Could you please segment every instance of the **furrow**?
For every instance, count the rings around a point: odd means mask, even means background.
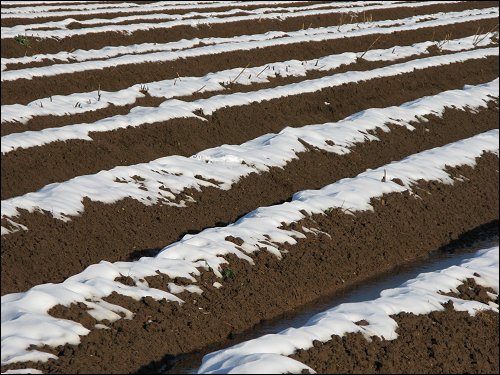
[[[78,29],[97,26],[125,24],[149,22],[157,22],[161,20],[178,20],[200,18],[221,18],[231,16],[271,13],[293,13],[299,11],[318,9],[320,10],[342,8],[349,6],[349,9],[355,10],[359,7],[375,4],[382,4],[382,2],[375,2],[364,4],[353,4],[348,2],[328,4],[321,3],[317,3],[298,6],[273,6],[270,4],[260,4],[256,2],[257,6],[238,8],[231,7],[220,11],[218,7],[214,10],[201,9],[181,14],[173,14],[167,9],[160,8],[151,10],[145,13],[134,14],[127,16],[122,15],[112,18],[100,18],[94,17],[90,19],[77,21],[73,18],[66,18],[60,21],[47,21],[40,23],[17,23],[9,27],[2,25],[4,31],[13,35],[17,32],[32,31],[36,31],[36,29]],[[14,19],[11,21],[18,21]]]
[[[170,100],[155,108],[136,108],[127,115],[113,117],[90,124],[80,124],[38,131],[12,134],[2,137],[2,151],[7,150],[2,157],[2,199],[36,190],[49,183],[66,180],[79,175],[92,173],[119,165],[140,163],[169,155],[191,155],[203,149],[226,143],[240,143],[269,132],[279,132],[284,126],[297,127],[312,123],[337,120],[355,112],[375,106],[380,107],[403,102],[449,89],[460,88],[465,84],[476,84],[498,78],[498,49],[492,48],[421,59],[364,72],[348,72],[299,83],[251,92],[216,96],[191,102]],[[386,86],[394,89],[393,95],[381,96],[375,94],[383,81]],[[343,97],[358,98],[348,103],[338,100]],[[432,75],[434,81],[430,88],[426,83]],[[209,120],[199,117],[202,109]],[[39,167],[34,170],[31,166],[34,159]],[[145,117],[151,124],[142,127]],[[29,147],[12,151],[12,147]],[[40,173],[41,168],[48,173]],[[33,147],[49,142],[43,146]]]
[[[155,257],[144,257],[135,262],[98,263],[58,284],[44,284],[25,292],[2,296],[2,372],[11,363],[20,362],[61,371],[71,362],[72,369],[81,367],[81,358],[86,358],[84,366],[89,366],[89,348],[106,371],[130,371],[164,355],[190,351],[226,336],[230,332],[241,332],[264,318],[274,316],[325,293],[342,289],[345,285],[365,278],[427,253],[465,231],[498,216],[498,184],[498,129],[463,140],[426,151],[363,173],[352,179],[344,179],[318,190],[297,193],[291,202],[256,210],[230,226],[207,229],[165,248]],[[118,329],[123,339],[113,344],[113,352],[124,360],[103,362],[101,350]],[[134,343],[140,346],[143,338],[150,343],[152,349],[142,356],[131,355],[127,337],[134,337]],[[73,355],[57,357],[52,351],[27,349],[46,345],[59,346],[57,353],[64,353],[71,348]],[[72,305],[86,316],[85,326],[73,320],[84,321],[63,307]],[[110,328],[97,330],[95,324],[101,322]],[[143,332],[145,322],[158,324]],[[366,240],[375,234],[377,240],[368,246]],[[178,327],[179,336],[168,325],[167,321]],[[272,298],[279,289],[284,299]],[[138,313],[151,315],[145,321]],[[295,280],[294,288],[290,288],[290,278]],[[181,324],[187,317],[192,324]],[[223,323],[231,316],[229,326]],[[179,286],[180,279],[188,281]]]
[[[212,25],[229,22],[256,21],[264,19],[286,19],[292,17],[301,17],[314,15],[343,13],[353,10],[358,13],[362,9],[369,11],[381,9],[401,8],[401,4],[388,2],[388,4],[365,6],[361,8],[343,7],[323,10],[319,9],[306,7],[305,10],[296,12],[289,14],[278,11],[273,13],[253,14],[241,16],[225,17],[222,20],[217,17],[211,17],[203,19],[189,20],[179,20],[167,22],[159,22],[154,25],[138,22],[134,22],[124,25],[115,25],[95,26],[87,28],[43,30],[34,30],[29,29],[25,30],[27,35],[43,39],[53,38],[64,39],[76,36],[86,35],[90,36],[111,31],[122,33],[132,33],[138,31],[142,31],[159,28],[171,28],[177,26]],[[20,29],[16,27],[9,28],[5,26],[2,31],[2,39],[12,38],[18,34]],[[419,3],[406,3],[402,5],[409,8],[425,6],[426,2]],[[430,5],[437,5],[441,2],[430,2]],[[36,31],[36,35],[32,32]]]
[[[483,355],[490,356],[488,365],[475,360],[477,348],[489,333],[498,323],[498,304],[491,300],[470,299],[465,293],[453,298],[445,293],[456,293],[462,286],[466,288],[482,289],[482,294],[495,293],[498,301],[499,281],[498,276],[499,250],[497,246],[479,251],[471,258],[451,267],[419,275],[397,288],[382,291],[380,297],[375,300],[343,304],[314,316],[303,326],[241,343],[237,345],[205,356],[197,373],[253,373],[257,370],[266,373],[274,373],[275,369],[289,373],[355,373],[375,370],[381,373],[393,368],[395,361],[398,367],[411,373],[416,365],[421,373],[430,372],[447,365],[443,372],[456,371],[457,367],[463,371],[494,371],[499,366],[494,351],[495,340],[498,347],[498,336],[492,336]],[[455,345],[449,342],[451,346],[464,345],[470,353],[471,361],[463,360],[462,353],[456,355],[454,366],[445,364],[445,357],[455,354],[457,349],[451,351],[440,347],[442,340],[451,339]],[[429,356],[429,363],[418,363]],[[475,326],[471,327],[471,321],[477,321]],[[432,343],[431,348],[426,344],[427,340]],[[447,320],[443,315],[452,315]],[[411,320],[420,322],[411,324]]]
[[[351,69],[364,70],[378,68],[393,62],[402,62],[421,57],[475,49],[495,45],[496,35],[489,33],[457,39],[418,43],[408,46],[395,45],[387,49],[375,49],[361,53],[348,52],[341,54],[321,56],[311,60],[300,61],[296,59],[280,62],[273,62],[263,66],[251,67],[243,67],[210,73],[202,77],[185,77],[139,84],[117,92],[103,91],[71,94],[67,96],[54,96],[39,99],[24,106],[19,104],[2,106],[2,121],[1,130],[2,136],[29,130],[38,130],[82,122],[76,120],[88,118],[86,123],[113,116],[112,108],[116,107],[116,114],[125,114],[135,106],[158,106],[164,99],[181,98],[186,101],[195,100],[201,93],[205,96],[213,92],[218,93],[235,91],[242,92],[253,91],[257,88],[264,88],[292,83],[305,79],[313,79]],[[150,101],[158,103],[151,105],[142,105],[138,103]]]
[[[256,33],[264,33],[270,31],[297,31],[308,26],[321,27],[357,22],[353,20],[345,21],[341,8],[334,10],[316,10],[279,14],[252,15],[211,20],[210,18],[187,20],[191,25],[172,27],[172,23],[184,21],[159,22],[155,24],[155,32],[151,33],[152,24],[148,23],[111,26],[86,28],[82,30],[38,30],[30,40],[30,53],[36,54],[43,53],[55,53],[77,49],[98,49],[108,46],[120,46],[141,43],[162,43],[183,39],[187,36],[203,38],[208,37],[228,37]],[[420,3],[404,3],[398,8],[383,10],[373,10],[374,16],[373,21],[383,20],[399,14],[399,18],[417,14],[471,10],[473,8],[480,9],[498,6],[498,2],[476,2],[428,5]],[[26,48],[17,44],[12,36],[2,41],[1,52],[2,57],[20,57],[26,55]],[[53,33],[68,34],[68,32],[75,35],[57,40],[41,38],[44,34],[49,35]],[[125,34],[118,29],[125,31],[135,31]],[[89,33],[101,31],[90,36]],[[344,11],[348,12],[350,8],[346,7]],[[112,32],[105,32],[108,28]]]
[[[255,38],[261,38],[261,35],[246,37],[239,41],[191,48],[175,51],[158,52],[135,55],[124,55],[104,61],[99,60],[22,69],[2,72],[2,90],[3,104],[26,104],[40,98],[58,95],[68,95],[76,92],[101,90],[116,91],[138,84],[187,76],[202,76],[210,72],[237,68],[243,66],[256,67],[279,60],[283,61],[291,59],[308,60],[329,54],[336,54],[344,52],[365,52],[372,43],[378,38],[376,48],[389,48],[396,45],[405,45],[437,39],[444,39],[451,31],[456,39],[475,34],[479,27],[489,31],[496,20],[491,18],[492,13],[472,15],[461,12],[450,18],[436,19],[415,23],[414,19],[407,19],[408,25],[352,30],[341,35],[335,27],[331,34],[320,33],[321,29],[306,30],[274,39],[269,35],[265,36],[266,40],[251,40]]]
[[[363,171],[426,149],[471,136],[478,132],[498,128],[498,109],[489,99],[498,95],[498,79],[488,84],[449,91],[394,107],[367,110],[339,122],[308,126],[298,129],[288,128],[277,134],[269,134],[239,146],[224,146],[204,151],[190,158],[175,156],[163,158],[150,163],[102,171],[95,175],[78,177],[64,183],[50,185],[38,192],[2,201],[2,250],[2,291],[22,290],[37,283],[61,280],[100,259],[124,260],[154,253],[163,245],[175,241],[184,234],[196,232],[206,227],[229,222],[258,207],[287,201],[295,191],[320,187],[341,178],[354,176]],[[50,276],[37,266],[44,257],[54,259]]]
[[[269,31],[264,34],[257,34],[237,36],[225,38],[220,37],[216,38],[212,37],[208,38],[185,40],[167,43],[148,43],[114,47],[108,46],[102,49],[89,51],[83,50],[77,50],[70,53],[62,52],[55,54],[38,54],[16,58],[6,58],[2,59],[2,70],[8,69],[17,69],[27,64],[29,67],[41,65],[49,65],[55,62],[68,62],[94,60],[113,57],[126,54],[143,54],[149,52],[153,52],[179,50],[191,48],[199,44],[208,45],[234,42],[259,41],[281,38],[285,36],[299,36],[303,37],[308,35],[325,34],[335,30],[327,28],[310,27],[299,32],[289,32]],[[380,23],[372,22],[370,26],[375,27],[379,25],[386,27],[390,27],[391,23]],[[405,23],[416,21],[415,19],[404,20]],[[435,13],[434,16],[430,15],[427,17],[436,18]],[[349,32],[346,28],[343,32]],[[339,25],[337,29],[339,32]]]

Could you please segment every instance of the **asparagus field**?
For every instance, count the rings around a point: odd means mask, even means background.
[[[498,301],[499,135],[498,1],[372,1],[350,2],[304,1],[70,1],[3,1],[1,5],[1,312],[1,373],[163,373],[175,370],[179,358],[204,353],[193,369],[200,373],[499,373]],[[371,280],[451,247],[458,248],[487,231],[489,245],[463,259],[450,253],[452,266],[421,274],[366,301],[342,304],[315,315],[303,325],[251,339],[234,339],[252,333],[259,323],[276,319],[328,296],[361,288]]]

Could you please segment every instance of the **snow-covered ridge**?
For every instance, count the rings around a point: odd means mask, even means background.
[[[60,21],[51,21],[35,24],[25,24],[1,28],[5,32],[16,32],[23,33],[26,31],[33,31],[37,29],[48,28],[66,29],[70,23],[77,22],[82,25],[114,24],[124,22],[128,22],[150,20],[174,20],[191,19],[196,17],[207,18],[216,18],[229,16],[237,13],[256,14],[270,13],[275,12],[290,13],[321,8],[328,9],[334,9],[351,5],[350,9],[354,12],[357,7],[362,7],[368,5],[358,4],[354,4],[346,2],[342,3],[336,3],[326,4],[322,3],[303,6],[285,7],[274,7],[270,6],[248,10],[241,8],[233,8],[229,10],[216,12],[206,12],[194,11],[182,14],[153,13],[149,14],[141,14],[129,16],[124,16],[112,18],[97,18],[82,20],[76,20],[72,18],[68,18]],[[372,2],[369,4],[382,4],[382,2]],[[154,11],[162,11],[158,7]]]
[[[377,139],[368,132],[379,129],[389,132],[388,123],[413,129],[409,122],[420,120],[425,115],[441,115],[446,108],[477,110],[486,106],[488,101],[499,96],[498,79],[488,83],[475,86],[467,86],[462,90],[449,90],[433,96],[429,96],[397,106],[382,108],[373,108],[358,113],[338,122],[306,126],[299,128],[286,128],[277,134],[267,134],[240,145],[225,145],[203,151],[189,158],[176,155],[165,157],[146,163],[129,166],[121,166],[92,175],[80,176],[64,182],[47,185],[39,191],[1,201],[2,218],[14,218],[19,214],[18,209],[24,209],[29,211],[42,210],[49,212],[56,218],[64,220],[83,212],[84,208],[82,201],[85,196],[91,200],[110,204],[127,197],[131,197],[147,205],[159,203],[174,205],[179,195],[188,188],[200,189],[206,186],[216,186],[205,180],[216,180],[220,189],[228,189],[241,178],[253,172],[261,172],[273,167],[283,167],[292,160],[296,158],[298,153],[306,151],[301,140],[325,151],[346,155],[355,144]],[[2,234],[10,233],[6,228],[2,228]],[[333,141],[336,145],[330,145],[327,141]],[[139,176],[141,181],[132,177]],[[198,180],[197,175],[204,177]]]
[[[64,16],[115,13],[126,13],[141,12],[151,10],[173,10],[196,9],[198,4],[204,9],[236,6],[243,7],[250,6],[254,3],[257,5],[271,5],[298,2],[302,2],[298,0],[296,1],[258,1],[250,3],[241,3],[237,1],[165,1],[146,4],[119,2],[110,6],[102,7],[102,3],[100,9],[89,9],[93,7],[82,0],[82,5],[54,5],[7,8],[2,9],[2,18],[8,19],[19,18],[37,18],[53,16],[59,17]]]
[[[308,29],[292,32],[270,32],[262,34],[241,36],[229,38],[206,38],[199,40],[184,40],[153,46],[149,44],[130,47],[131,53],[110,58],[109,55],[125,50],[129,47],[123,47],[104,49],[104,60],[94,60],[2,71],[1,82],[37,77],[52,76],[133,64],[139,64],[149,62],[162,62],[194,57],[238,51],[308,42],[331,40],[375,34],[390,34],[395,32],[411,30],[493,18],[498,16],[498,8],[487,8],[489,9],[476,10],[465,12],[454,12],[411,17],[399,20],[379,21],[374,23],[348,24],[341,27],[335,27]],[[137,48],[158,50],[158,52],[135,54]],[[91,57],[87,51],[77,53],[85,55],[85,60]],[[94,53],[94,59],[103,54],[102,50]],[[195,44],[207,41],[208,45],[199,47]],[[61,53],[68,58],[72,58],[72,53]],[[9,61],[3,59],[1,64],[5,64]]]
[[[308,36],[316,36],[329,34],[337,34],[334,38],[344,37],[357,30],[355,36],[366,35],[365,29],[374,28],[383,28],[407,25],[412,25],[418,28],[420,22],[435,21],[430,26],[437,26],[442,24],[435,24],[443,19],[475,16],[483,14],[475,11],[428,14],[424,16],[416,16],[403,19],[372,22],[354,25],[347,24],[340,27],[331,27],[309,28],[302,30],[289,32],[277,31],[269,31],[263,34],[244,35],[229,37],[219,37],[197,38],[165,43],[146,43],[123,46],[109,46],[96,50],[78,50],[70,52],[63,51],[53,54],[39,54],[28,56],[2,59],[2,70],[6,70],[6,64],[27,64],[36,61],[46,59],[57,61],[76,61],[80,62],[90,60],[107,59],[121,55],[180,50],[192,48],[201,43],[207,46],[216,44],[272,40],[276,42],[278,38],[288,37],[301,38],[299,42],[311,41],[304,38]],[[365,32],[359,35],[360,30]],[[265,47],[265,45],[253,47]],[[251,48],[250,44],[245,47]],[[462,21],[470,20],[466,18]],[[331,35],[327,38],[334,37]],[[317,41],[317,39],[310,40]]]
[[[195,27],[202,25],[211,25],[223,23],[237,22],[244,21],[274,19],[282,20],[293,17],[300,17],[312,15],[331,14],[338,14],[352,10],[365,11],[366,12],[377,9],[390,9],[403,6],[411,8],[437,4],[441,2],[428,1],[430,2],[395,4],[373,5],[366,6],[360,9],[348,7],[331,9],[318,9],[299,11],[292,13],[285,13],[279,12],[260,14],[253,14],[241,16],[236,16],[220,18],[215,17],[199,19],[190,19],[153,23],[136,23],[125,25],[108,25],[92,27],[81,29],[63,29],[30,31],[28,27],[26,31],[27,35],[43,38],[64,38],[79,35],[86,35],[111,31],[116,32],[130,33],[141,30],[150,30],[158,28],[168,28],[183,25]],[[15,37],[20,31],[16,27],[15,31],[8,28],[2,28],[1,39]]]
[[[134,107],[127,115],[119,115],[99,120],[93,123],[86,123],[26,132],[9,134],[1,138],[1,152],[5,154],[19,148],[28,148],[53,142],[74,139],[91,141],[90,132],[103,132],[128,127],[135,127],[150,123],[166,121],[176,118],[199,117],[194,113],[201,110],[206,116],[221,108],[247,105],[288,96],[316,92],[325,88],[337,86],[347,83],[352,83],[385,77],[389,77],[412,72],[418,70],[492,56],[498,56],[498,48],[485,48],[466,52],[423,58],[366,71],[355,71],[336,74],[319,78],[251,92],[222,95],[217,95],[209,98],[186,102],[174,99],[165,101],[158,107]]]
[[[314,339],[323,342],[330,341],[332,335],[342,336],[348,333],[362,333],[368,340],[372,335],[388,340],[397,339],[397,323],[389,316],[403,312],[412,313],[416,315],[428,314],[433,311],[443,311],[442,304],[452,300],[456,311],[465,311],[474,316],[477,311],[493,310],[498,313],[498,306],[492,302],[488,305],[479,302],[449,297],[442,294],[448,292],[459,292],[456,288],[468,278],[473,278],[480,285],[494,289],[498,295],[499,289],[499,247],[478,251],[472,258],[457,265],[439,271],[424,273],[396,288],[383,291],[377,300],[343,304],[312,317],[305,325],[299,328],[291,328],[276,334],[270,334],[206,355],[197,373],[214,373],[220,374],[231,373],[239,374],[252,373],[299,373],[303,370],[313,370],[302,363],[287,357],[299,349],[308,349],[312,347]],[[354,323],[365,319],[370,325],[360,326]]]
[[[276,77],[305,76],[308,72],[317,71],[328,71],[343,65],[354,64],[362,54],[365,61],[391,61],[408,57],[428,54],[428,48],[439,43],[443,51],[462,51],[490,45],[497,33],[490,33],[477,36],[481,41],[476,44],[476,36],[472,36],[458,39],[429,41],[408,46],[401,46],[397,45],[386,49],[374,49],[367,52],[352,53],[348,52],[336,55],[321,56],[316,59],[303,61],[297,60],[270,63],[265,65],[249,68],[236,68],[210,73],[202,77],[188,77],[184,76],[179,79],[173,79],[137,84],[117,92],[99,91],[103,100],[97,101],[97,92],[76,93],[64,96],[56,95],[49,98],[38,99],[26,105],[17,104],[1,106],[1,122],[18,122],[25,123],[34,117],[51,115],[58,116],[88,112],[107,107],[110,105],[121,106],[132,104],[139,98],[144,97],[141,88],[147,86],[149,95],[169,99],[182,96],[188,96],[196,92],[225,91],[223,84],[238,77],[237,83],[245,85],[268,82],[270,78]]]
[[[330,207],[343,207],[354,211],[371,209],[370,200],[374,197],[380,197],[384,194],[402,192],[411,188],[412,184],[420,180],[435,181],[452,184],[453,180],[444,169],[460,165],[474,166],[477,158],[484,152],[498,152],[499,142],[497,129],[441,147],[431,149],[373,170],[369,170],[353,178],[344,179],[314,191],[310,190],[295,194],[292,201],[280,205],[260,208],[248,214],[232,225],[207,229],[195,235],[187,235],[180,241],[166,247],[155,257],[145,257],[133,262],[102,262],[89,266],[82,272],[67,279],[63,283],[38,285],[25,292],[8,294],[1,297],[1,339],[2,343],[1,360],[2,365],[20,361],[44,361],[55,356],[45,352],[26,350],[31,345],[63,345],[67,343],[77,344],[80,340],[79,336],[88,334],[89,330],[74,321],[53,318],[46,313],[51,307],[61,304],[66,306],[78,302],[84,303],[91,309],[90,313],[98,320],[107,319],[111,321],[121,318],[116,312],[124,312],[129,319],[133,314],[120,306],[104,302],[102,298],[114,292],[137,299],[147,296],[181,302],[173,293],[179,290],[175,284],[171,284],[170,293],[149,287],[144,278],[161,272],[173,278],[182,277],[194,281],[193,275],[199,274],[198,268],[211,269],[220,278],[220,265],[226,262],[224,255],[233,254],[252,263],[253,261],[247,254],[265,249],[281,258],[280,243],[296,244],[296,238],[305,237],[302,233],[280,228],[303,218],[305,213],[320,214]],[[127,275],[137,282],[136,286],[125,285],[113,280],[121,275]],[[244,243],[240,246],[225,240],[227,236],[240,237]],[[188,290],[195,293],[203,292],[194,284]],[[400,178],[405,187],[389,180],[394,177]],[[380,181],[385,172],[389,179],[386,183]],[[368,321],[373,323],[373,317],[368,317]]]

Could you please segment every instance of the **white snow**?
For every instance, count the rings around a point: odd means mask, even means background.
[[[34,117],[50,115],[61,116],[86,112],[104,108],[110,105],[121,106],[131,104],[145,95],[141,92],[141,86],[147,85],[149,95],[169,99],[177,97],[191,95],[196,91],[205,92],[216,91],[226,89],[222,84],[234,79],[245,69],[245,74],[241,74],[236,82],[245,85],[267,82],[278,74],[282,77],[297,76],[304,76],[311,71],[326,71],[337,68],[342,65],[354,64],[363,53],[363,58],[368,61],[388,61],[428,54],[427,48],[438,43],[442,44],[442,50],[456,52],[490,45],[497,33],[479,35],[480,42],[474,45],[475,37],[473,36],[457,39],[418,43],[408,46],[395,46],[385,49],[374,49],[367,52],[354,53],[350,52],[334,55],[329,55],[306,61],[292,60],[271,63],[261,66],[245,68],[241,67],[210,73],[202,77],[187,77],[137,84],[125,89],[116,92],[100,91],[101,97],[106,99],[97,102],[97,92],[75,93],[66,96],[55,95],[50,98],[38,99],[26,105],[17,104],[1,106],[1,123],[15,121],[25,123]],[[80,107],[74,104],[80,102]]]
[[[93,201],[112,203],[127,197],[131,197],[146,204],[160,203],[178,205],[174,202],[181,192],[189,188],[200,189],[205,186],[216,186],[207,180],[216,180],[220,189],[228,189],[241,178],[253,172],[267,171],[271,167],[282,167],[297,157],[297,153],[306,151],[300,139],[320,149],[339,154],[347,154],[355,144],[377,139],[368,133],[378,128],[388,132],[387,123],[414,129],[409,122],[421,120],[423,116],[431,114],[440,116],[446,108],[477,110],[486,106],[488,101],[499,96],[498,79],[488,83],[475,86],[467,86],[462,90],[449,90],[433,96],[424,97],[401,105],[385,108],[373,108],[355,114],[338,122],[305,126],[300,128],[286,128],[277,134],[267,134],[240,145],[224,145],[203,151],[189,158],[176,155],[165,157],[146,163],[129,166],[121,166],[92,175],[80,176],[64,182],[47,185],[39,191],[1,201],[2,218],[9,218],[11,226],[19,225],[10,220],[19,214],[19,209],[48,211],[56,218],[65,220],[84,211],[82,200],[85,196]],[[6,228],[2,228],[2,235],[10,232]],[[142,181],[134,180],[132,176],[140,176]],[[327,140],[333,141],[335,145],[328,145]],[[204,179],[194,178],[200,174]],[[26,229],[18,227],[13,230]]]
[[[167,121],[176,118],[199,117],[194,113],[201,110],[204,115],[209,115],[221,108],[248,105],[253,103],[271,100],[293,95],[316,92],[326,88],[357,82],[409,73],[418,70],[492,56],[498,56],[499,48],[483,48],[475,50],[412,60],[407,62],[388,66],[367,71],[356,71],[341,73],[291,84],[248,92],[213,96],[209,98],[186,102],[175,99],[165,101],[158,107],[135,107],[127,114],[110,117],[91,123],[76,124],[55,128],[49,128],[38,131],[29,131],[6,135],[1,138],[1,153],[5,154],[20,148],[28,148],[58,141],[64,141],[75,139],[91,141],[90,132],[104,132],[127,127],[135,127],[150,123]]]
[[[300,11],[309,10],[320,8],[333,9],[349,5],[349,3],[332,3],[330,4],[321,3],[304,6],[284,7],[266,7],[249,10],[242,8],[233,8],[229,10],[216,12],[204,12],[194,11],[182,14],[153,13],[128,16],[124,16],[113,18],[96,18],[84,20],[76,20],[72,18],[68,18],[60,21],[51,21],[42,23],[17,25],[12,27],[4,27],[2,31],[10,33],[23,33],[27,30],[34,31],[37,29],[48,28],[66,29],[70,23],[77,22],[82,25],[115,24],[125,22],[148,20],[177,20],[197,18],[216,18],[230,16],[238,13],[255,14],[259,14],[275,12],[285,12],[292,13]],[[355,4],[348,9],[354,11],[359,7],[366,6],[361,4]],[[373,2],[370,4],[382,4],[382,2]],[[161,11],[158,8],[154,10]]]
[[[146,4],[141,4],[121,2],[114,4],[110,3],[98,5],[99,9],[93,4],[89,5],[86,1],[79,5],[59,5],[37,6],[6,8],[2,9],[2,18],[8,19],[19,18],[40,18],[52,16],[58,17],[84,15],[96,15],[110,13],[127,13],[142,12],[150,10],[164,11],[169,10],[198,9],[206,9],[222,7],[245,7],[253,4],[262,5],[275,5],[300,1],[257,1],[250,3],[242,3],[235,1],[178,1],[158,2]]]
[[[389,9],[403,7],[415,8],[430,5],[442,3],[438,1],[431,1],[427,2],[422,2],[398,4],[384,3],[381,5],[370,5],[359,8],[346,7],[342,8],[305,10],[287,13],[280,12],[268,13],[259,13],[240,16],[219,17],[210,17],[198,19],[183,19],[171,21],[154,23],[140,23],[113,25],[104,25],[85,28],[69,29],[30,30],[30,25],[9,27],[1,27],[1,39],[10,38],[14,37],[19,34],[24,34],[39,38],[65,38],[78,35],[85,35],[112,31],[113,32],[131,33],[141,30],[149,30],[159,28],[170,28],[176,26],[188,26],[197,27],[201,25],[212,25],[216,24],[255,20],[255,21],[271,19],[282,20],[293,17],[300,17],[314,15],[331,14],[333,15],[357,10],[360,12],[381,9]],[[19,17],[19,13],[14,15],[6,14],[2,14],[2,18],[10,18]],[[264,5],[269,2],[262,2],[256,5]],[[92,14],[92,10],[84,12],[87,14]],[[238,6],[244,5],[241,2]],[[179,9],[183,6],[176,6]],[[29,13],[24,15],[29,17]],[[256,2],[246,4],[255,4]]]
[[[354,178],[344,179],[316,191],[306,191],[295,194],[292,201],[280,205],[260,208],[248,214],[232,225],[207,229],[195,235],[187,235],[180,241],[166,247],[155,257],[144,257],[134,262],[101,262],[88,267],[82,272],[67,279],[63,283],[39,285],[25,292],[3,295],[1,299],[1,339],[2,343],[1,360],[2,365],[20,361],[44,361],[55,356],[44,352],[26,350],[31,345],[48,345],[55,346],[69,343],[78,344],[81,335],[88,335],[88,330],[78,323],[51,317],[46,313],[50,308],[59,304],[66,306],[76,302],[84,303],[92,309],[92,315],[98,319],[118,319],[121,312],[131,319],[132,313],[119,306],[104,302],[102,298],[114,292],[138,299],[147,296],[158,299],[181,302],[175,295],[148,286],[144,278],[161,272],[172,278],[181,277],[194,281],[193,275],[199,275],[198,268],[210,269],[221,278],[220,265],[226,262],[224,256],[230,253],[254,263],[247,253],[266,249],[280,258],[280,243],[296,244],[296,238],[305,237],[302,233],[280,228],[304,217],[303,211],[312,214],[319,214],[329,207],[343,207],[352,210],[371,210],[370,199],[388,193],[404,191],[420,179],[450,183],[454,182],[445,170],[446,166],[475,165],[475,160],[485,151],[498,152],[498,130],[493,130],[445,146],[425,151],[402,160],[363,173]],[[404,306],[411,306],[421,313],[440,308],[441,297],[437,296],[431,301],[427,301],[429,288],[452,288],[458,285],[457,275],[461,277],[472,277],[473,272],[478,271],[482,276],[481,285],[487,285],[496,280],[495,289],[498,293],[498,248],[494,254],[488,253],[477,262],[464,268],[463,272],[453,268],[454,278],[435,277],[418,290],[427,291],[424,298],[415,303],[420,294],[416,293],[410,297],[408,292],[386,292],[382,297],[391,300],[379,305],[386,315],[404,311]],[[367,306],[362,309],[346,310],[350,314],[366,314],[366,320],[370,322],[370,332],[382,335],[386,338],[394,338],[394,322],[384,320],[379,308]],[[312,337],[326,341],[330,336],[319,322],[310,327],[313,332],[309,335],[297,335],[304,348]],[[272,346],[278,354],[294,351],[297,340],[272,340]],[[343,320],[333,333],[357,329],[351,320]],[[128,276],[137,282],[136,286],[125,285],[113,280],[120,275]],[[477,308],[486,308],[476,302],[458,302],[462,308],[472,312]],[[385,170],[390,178],[399,177],[406,187],[390,181],[380,182]],[[239,237],[244,241],[241,247],[224,239],[228,236]],[[415,281],[407,287],[417,290]]]
[[[35,58],[50,58],[54,57],[67,61],[74,58],[80,62],[2,71],[1,81],[10,81],[23,78],[28,79],[34,77],[51,76],[119,66],[130,64],[138,64],[148,62],[158,62],[173,61],[178,59],[261,48],[305,42],[332,40],[349,37],[355,37],[374,34],[390,34],[394,32],[439,26],[498,17],[498,7],[463,12],[455,12],[431,14],[423,16],[416,16],[403,19],[379,21],[371,23],[347,24],[340,27],[326,27],[301,30],[289,33],[273,31],[262,34],[238,36],[229,38],[209,38],[186,40],[154,45],[150,43],[137,45],[116,47],[106,47],[97,51],[84,51],[60,52],[55,55],[44,55],[34,56],[30,58],[2,59],[3,66],[9,63],[34,61]],[[193,47],[199,43],[209,44],[201,47]],[[100,58],[103,60],[84,60]],[[147,51],[158,51],[150,53],[143,53]],[[118,54],[122,56],[114,57]]]
[[[361,332],[367,339],[374,335],[386,340],[397,339],[397,323],[389,316],[404,312],[420,315],[443,310],[442,304],[450,300],[454,302],[454,308],[459,311],[466,311],[473,316],[478,311],[492,310],[498,313],[498,306],[493,303],[488,305],[475,301],[469,301],[443,295],[441,292],[458,292],[456,288],[468,278],[473,278],[481,285],[492,288],[499,294],[499,247],[478,251],[471,259],[457,266],[434,272],[420,274],[414,279],[408,281],[398,288],[383,291],[378,299],[370,301],[343,304],[314,316],[302,327],[288,329],[277,334],[270,334],[206,355],[197,373],[237,374],[264,373],[274,374],[285,373],[301,373],[302,369],[308,367],[287,357],[299,349],[310,349],[314,340],[325,342],[329,341],[332,335]],[[359,326],[354,323],[364,319],[370,324],[366,326]],[[474,276],[475,271],[481,276]]]

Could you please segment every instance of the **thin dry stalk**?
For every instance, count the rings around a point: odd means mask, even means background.
[[[256,77],[259,77],[263,72],[269,68],[269,65],[268,65],[262,69],[257,75]]]
[[[241,75],[248,67],[251,64],[249,63],[248,63],[237,76],[236,76],[234,80],[230,81],[230,84],[233,84]]]
[[[359,58],[359,59],[363,59],[364,56],[374,45],[381,37],[381,35],[379,35],[371,44],[368,48]]]
[[[479,35],[481,30],[481,26],[478,26],[478,28],[475,34],[474,35],[473,41],[473,45],[477,45],[475,43],[478,38]]]
[[[473,46],[477,46],[480,43],[491,33],[492,33],[498,28],[499,24],[496,25],[481,38],[476,41],[476,43],[472,43],[475,45]]]
[[[204,85],[199,89],[197,90],[192,94],[200,92],[202,89],[206,87],[206,85]]]

